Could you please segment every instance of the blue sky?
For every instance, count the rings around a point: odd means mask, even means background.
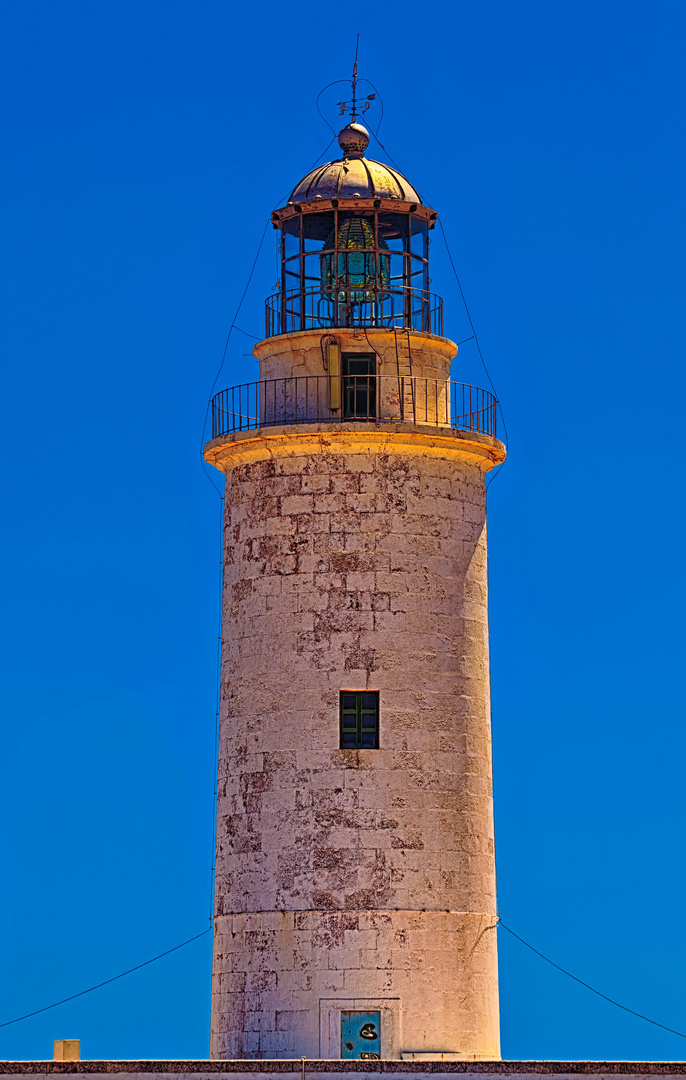
[[[356,32],[361,31],[360,70],[380,89],[386,110],[378,138],[442,218],[508,426],[511,458],[489,492],[493,720],[500,911],[505,923],[547,955],[605,993],[671,1027],[686,1031],[684,896],[684,606],[682,416],[684,389],[684,5],[586,0],[411,4],[364,11],[356,24],[340,6],[309,12],[275,3],[6,0],[2,20],[3,425],[2,840],[0,1023],[92,985],[205,929],[209,914],[218,579],[218,500],[198,461],[207,398],[268,212],[326,150],[331,135],[313,105],[322,86],[349,73]],[[89,996],[0,1031],[0,1057],[49,1058],[54,1038],[80,1038],[86,1057],[203,1057],[208,1053],[210,936]],[[500,932],[503,1055],[512,1058],[684,1058],[684,1041],[621,1012],[572,982]],[[237,324],[258,337],[276,272],[270,229]],[[434,232],[431,287],[445,298],[446,332],[458,342],[471,333],[440,239]],[[229,386],[257,377],[249,338],[234,332],[219,384]],[[487,385],[474,345],[465,345],[453,367],[454,379]],[[336,88],[322,99],[326,116],[336,126]]]

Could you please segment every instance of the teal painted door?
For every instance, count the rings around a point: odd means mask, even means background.
[[[380,1059],[381,1054],[380,1037],[380,1011],[374,1011],[364,1012],[360,1011],[341,1011],[341,1059]]]

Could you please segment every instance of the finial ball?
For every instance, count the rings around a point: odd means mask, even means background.
[[[353,158],[362,158],[370,140],[370,136],[368,130],[360,124],[354,122],[345,126],[338,135],[338,142],[346,157]]]

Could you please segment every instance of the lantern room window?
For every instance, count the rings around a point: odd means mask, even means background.
[[[429,233],[438,215],[425,204],[414,186],[395,168],[365,157],[371,134],[358,122],[346,124],[337,137],[343,157],[314,167],[293,189],[286,205],[272,212],[272,223],[280,235],[278,292],[266,301],[266,336],[336,327],[404,328],[443,336],[442,300],[428,292]]]
[[[297,282],[319,285],[322,297],[332,301],[337,292],[345,292],[355,304],[367,301],[372,290],[386,290],[392,282],[401,287],[427,288],[428,282],[427,221],[407,213],[392,213],[373,210],[338,210],[302,213],[282,221],[281,230],[282,279],[285,293],[290,292]]]
[[[440,318],[428,289],[428,220],[406,209],[397,211],[365,207],[346,206],[318,209],[302,207],[280,220],[281,287],[279,296],[268,300],[268,335],[296,330],[343,326],[409,327],[426,332],[441,332]]]

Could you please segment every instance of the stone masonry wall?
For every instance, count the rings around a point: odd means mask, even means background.
[[[226,529],[212,1057],[338,1056],[322,1044],[321,999],[395,1001],[403,1019],[392,1056],[408,1051],[457,1053],[468,1058],[498,1057],[497,988],[490,739],[484,467],[468,455],[413,452],[405,435],[403,453],[336,452],[335,439],[324,440],[316,453],[272,452],[268,459],[227,468]],[[341,688],[380,691],[380,750],[339,750],[338,698]]]
[[[344,1008],[378,1008],[390,1001],[401,1006],[398,1046],[384,1046],[383,1057],[400,1057],[402,1053],[456,1054],[468,1060],[499,1058],[496,964],[496,920],[491,916],[429,911],[360,911],[255,913],[217,918],[212,1056],[230,1058],[339,1058],[340,1038],[329,1038],[323,1004],[337,998]]]
[[[451,426],[451,402],[448,384],[451,360],[458,348],[449,340],[418,333],[395,332],[388,328],[350,329],[336,328],[334,337],[343,353],[376,353],[376,374],[380,377],[374,386],[375,406],[379,418],[401,418],[417,422]],[[253,348],[260,363],[260,378],[265,381],[261,393],[260,419],[262,423],[286,422],[296,416],[301,420],[305,417],[341,419],[330,412],[330,386],[323,345],[332,336],[319,330],[308,330],[262,341]]]
[[[331,331],[315,330],[302,331],[264,340],[254,347],[254,354],[260,363],[260,378],[264,380],[326,375],[322,353],[322,341],[334,337],[343,352],[377,353],[377,374],[387,376],[394,376],[399,368],[404,374],[408,368],[408,334],[401,330],[396,337],[392,329],[370,328],[347,329],[337,327]],[[411,332],[409,342],[412,372],[415,377],[446,381],[450,376],[451,360],[457,353],[457,346],[448,339]]]

